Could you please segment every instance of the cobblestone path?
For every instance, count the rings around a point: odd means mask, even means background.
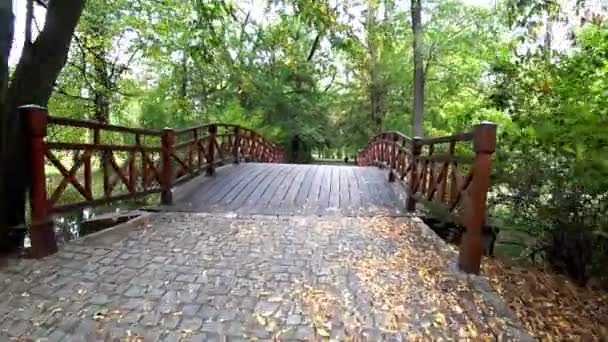
[[[480,280],[453,272],[456,253],[428,231],[407,217],[386,218],[246,216],[180,213],[176,214],[155,214],[139,228],[134,228],[120,241],[102,244],[90,239],[68,243],[57,254],[39,261],[30,260],[12,261],[0,268],[0,342],[12,339],[59,341],[132,340],[163,341],[318,340],[388,340],[392,341],[483,336],[525,339],[492,290],[472,284]]]

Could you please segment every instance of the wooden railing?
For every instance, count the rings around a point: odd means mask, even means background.
[[[486,198],[490,183],[491,157],[496,147],[496,125],[492,123],[481,123],[468,132],[445,137],[428,139],[420,138],[410,138],[400,132],[384,132],[374,137],[358,154],[357,163],[362,166],[374,165],[389,168],[389,181],[394,181],[398,178],[404,181],[408,197],[406,206],[408,210],[415,211],[416,201],[421,200],[432,202],[448,211],[453,220],[463,225],[466,230],[461,240],[459,262],[461,269],[470,273],[479,273],[482,252],[482,229],[486,214]]]
[[[204,171],[210,176],[218,164],[247,160],[263,162],[280,162],[284,159],[282,149],[252,130],[230,124],[208,124],[181,130],[166,129],[159,130],[132,128],[89,121],[50,116],[45,108],[34,106],[25,106],[20,109],[25,126],[29,151],[31,230],[32,253],[34,257],[42,257],[55,252],[57,246],[51,218],[51,214],[157,193],[161,193],[161,203],[167,205],[172,204],[172,188]],[[67,190],[71,186],[75,189],[69,194]]]

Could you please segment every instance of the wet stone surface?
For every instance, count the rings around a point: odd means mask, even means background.
[[[30,260],[10,261],[0,267],[0,341],[17,338],[52,341],[76,340],[81,341],[112,340],[140,337],[147,341],[272,340],[377,340],[400,341],[418,337],[425,338],[487,337],[521,338],[517,323],[510,320],[492,290],[473,285],[481,280],[459,274],[452,265],[457,253],[427,230],[407,217],[396,218],[237,216],[175,213],[155,215],[144,227],[131,231],[125,239],[110,245],[96,245],[94,241],[67,243],[57,254],[39,261]]]

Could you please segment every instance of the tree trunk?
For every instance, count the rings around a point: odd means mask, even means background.
[[[16,68],[9,86],[3,80],[1,92],[7,94],[0,109],[0,197],[0,241],[5,236],[8,227],[23,224],[25,216],[25,200],[28,183],[27,161],[25,143],[18,107],[27,104],[46,106],[57,78],[66,61],[69,48],[73,33],[84,6],[85,0],[51,0],[48,4],[44,28],[33,44],[24,44],[21,58]],[[2,0],[0,7],[1,23],[11,22],[3,19],[13,17],[10,5],[11,0]],[[5,56],[6,43],[2,41],[2,70],[9,69]],[[5,25],[0,40],[13,39],[12,34],[6,31]],[[1,76],[7,75],[4,71]]]
[[[381,78],[379,67],[377,46],[376,39],[376,29],[377,25],[376,18],[376,9],[370,1],[368,4],[366,28],[367,32],[367,44],[369,59],[369,66],[368,64],[370,81],[368,89],[371,109],[370,114],[372,129],[370,136],[373,136],[381,132],[384,119],[383,103],[384,91],[383,81]]]
[[[546,63],[550,64],[551,63],[552,53],[552,36],[553,24],[551,16],[550,17],[549,13],[546,14],[545,33],[543,50],[544,52],[544,56]]]
[[[424,135],[423,125],[424,119],[424,90],[425,86],[423,40],[422,34],[421,13],[421,0],[412,0],[411,3],[412,28],[414,37],[413,42],[414,68],[413,121],[413,135],[421,137]]]
[[[12,0],[0,0],[0,75],[0,110],[4,107],[7,101],[8,83],[9,72],[8,61],[12,44],[14,25],[14,18],[12,8]],[[9,240],[8,231],[0,225],[0,252],[10,248],[13,242]],[[0,158],[0,196],[5,183],[8,180],[1,175],[5,164]],[[5,221],[7,213],[4,207],[0,207],[0,222]],[[4,132],[0,132],[0,144],[4,137]],[[1,126],[4,119],[0,123]]]
[[[109,71],[109,67],[106,60],[107,54],[104,47],[100,46],[93,50],[94,55],[93,59],[94,79],[92,92],[94,93],[94,102],[95,106],[94,119],[101,123],[107,124],[110,120],[110,95],[111,89],[114,89],[114,84]],[[102,37],[100,34],[98,37]]]
[[[12,8],[12,0],[0,0],[0,59],[0,108],[5,105],[8,87],[8,76],[9,74],[8,61],[12,43],[14,27],[14,18]]]

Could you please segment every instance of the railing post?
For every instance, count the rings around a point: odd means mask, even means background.
[[[193,141],[188,148],[188,166],[189,168],[188,173],[192,172],[194,164],[194,154],[197,142],[198,136],[197,131],[195,128],[192,132],[192,137]]]
[[[391,151],[389,167],[389,174],[388,181],[393,183],[396,179],[395,171],[397,163],[396,160],[397,160],[399,151],[398,146],[399,138],[397,134],[393,134],[393,143],[391,147]]]
[[[202,161],[203,157],[202,156],[202,152],[200,146],[200,136],[197,127],[194,131],[194,140],[195,140],[193,148],[196,149],[197,163],[197,172],[201,170],[202,165]]]
[[[387,135],[384,133],[382,133],[382,148],[381,155],[381,168],[383,168],[385,164],[388,166],[388,152],[389,146],[387,143]]]
[[[47,134],[48,113],[46,108],[33,105],[20,107],[20,114],[24,119],[26,129],[29,159],[30,185],[29,196],[31,215],[31,235],[32,255],[36,258],[41,258],[57,252],[57,244],[53,224],[51,220],[47,198],[45,167],[45,144],[44,139]]]
[[[235,164],[239,164],[239,154],[240,136],[239,127],[235,125],[234,130],[234,140],[233,151],[232,151],[234,159],[233,163]]]
[[[410,176],[408,180],[408,189],[406,209],[410,212],[415,212],[416,208],[416,201],[414,197],[415,193],[416,184],[417,178],[417,168],[418,160],[417,160],[421,153],[421,146],[419,137],[414,137],[412,141],[411,152],[411,167]]]
[[[384,133],[381,133],[379,136],[379,144],[377,162],[377,168],[378,166],[381,170],[383,167],[383,163],[385,156],[385,144]]]
[[[84,165],[84,174],[85,190],[87,194],[89,197],[93,197],[92,178],[92,174],[91,155],[90,153],[86,159],[85,158]]]
[[[209,133],[207,153],[207,161],[208,165],[205,173],[209,176],[213,175],[215,172],[214,164],[215,148],[216,139],[217,131],[217,126],[213,124],[208,126],[208,133]]]
[[[460,246],[459,265],[464,272],[471,273],[479,273],[482,254],[482,225],[484,224],[486,212],[486,199],[490,184],[491,162],[491,157],[495,150],[496,144],[496,132],[497,126],[493,123],[487,122],[483,122],[474,128],[473,147],[476,154],[473,164],[473,178],[469,187],[469,197],[470,201],[468,206],[466,206],[465,219],[466,230],[462,237]]]
[[[162,133],[161,140],[162,150],[161,154],[162,162],[162,184],[161,203],[164,205],[171,205],[173,201],[172,200],[172,194],[171,190],[173,181],[173,172],[172,167],[171,158],[174,152],[173,147],[175,140],[175,134],[173,130],[168,128],[165,128]]]

